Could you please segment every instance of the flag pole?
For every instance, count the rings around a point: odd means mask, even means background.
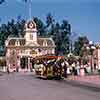
[[[31,20],[32,14],[32,8],[30,7],[32,7],[31,3],[32,5],[32,0],[29,0],[29,20]]]

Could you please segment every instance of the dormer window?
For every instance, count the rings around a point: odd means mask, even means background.
[[[18,40],[16,40],[16,46],[20,46],[20,44]]]
[[[43,46],[47,46],[47,41],[45,40],[44,39]]]

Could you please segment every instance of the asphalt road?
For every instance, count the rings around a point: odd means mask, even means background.
[[[59,81],[45,80],[40,79],[36,78],[32,75],[28,74],[18,74],[14,73],[14,74],[0,76],[0,100],[100,100],[100,92],[98,91],[89,89],[82,87],[75,86],[67,83],[63,81]]]

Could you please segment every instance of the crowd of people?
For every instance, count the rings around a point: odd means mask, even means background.
[[[47,67],[49,64],[49,67],[51,63],[51,66],[60,68],[61,67],[62,68],[63,67],[65,72],[63,73],[65,73],[65,77],[67,77],[67,75],[81,75],[83,73],[85,75],[89,75],[94,73],[92,72],[98,72],[96,73],[100,74],[100,66],[95,65],[93,66],[92,67],[90,63],[84,64],[80,64],[80,62],[78,61],[70,63],[69,63],[67,59],[57,59],[53,61],[49,61],[49,59],[46,63],[45,61],[45,65],[47,62]]]
[[[78,61],[70,63],[72,64],[70,64],[67,60],[63,61],[65,62],[67,69],[67,74],[70,75],[81,75],[82,72],[84,75],[89,75],[94,73],[95,72],[99,74],[100,74],[100,65],[97,66],[96,64],[92,65],[89,63],[83,64]]]
[[[63,58],[65,59],[59,58],[57,59],[53,59],[45,60],[41,60],[41,62],[38,62],[39,67],[38,65],[39,68],[40,64],[43,66],[48,67],[48,66],[52,66],[54,69],[55,71],[55,68],[61,69],[62,67],[64,70],[64,76],[67,77],[69,75],[81,75],[82,72],[84,75],[88,75],[94,72],[95,71],[97,71],[98,74],[100,74],[100,64],[98,67],[96,64],[93,66],[92,67],[90,63],[83,64],[78,61],[77,61],[70,63],[68,60],[68,59]],[[36,65],[38,64],[34,63],[33,66],[34,64],[33,68],[38,67]],[[7,71],[9,74],[9,70],[7,66]],[[18,71],[18,66],[16,69],[17,73]]]

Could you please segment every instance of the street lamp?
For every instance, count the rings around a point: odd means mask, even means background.
[[[89,54],[91,55],[91,72],[93,73],[94,68],[92,67],[94,67],[93,62],[94,59],[93,58],[94,51],[96,48],[91,40],[89,43],[89,46],[87,46],[87,50],[89,50]]]

